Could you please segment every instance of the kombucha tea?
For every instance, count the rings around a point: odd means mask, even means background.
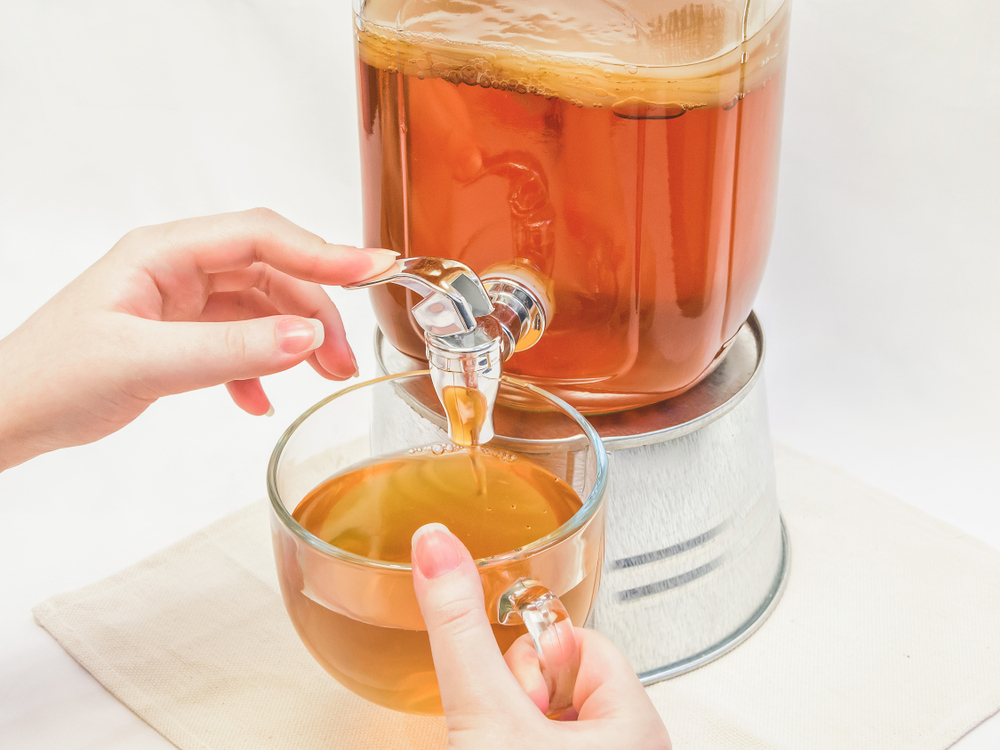
[[[356,19],[365,242],[410,256],[433,255],[457,259],[481,274],[498,265],[527,264],[552,281],[553,315],[538,345],[511,357],[505,370],[542,386],[587,412],[615,411],[652,403],[685,391],[711,371],[749,313],[762,275],[773,229],[788,30],[788,3],[782,4],[749,35],[741,37],[742,13],[735,19],[709,4],[690,4],[651,18],[641,27],[601,15],[613,4],[586,2],[469,2],[450,15],[443,0],[401,4],[383,0],[367,3]],[[393,345],[410,356],[424,357],[422,334],[409,315],[414,293],[389,285],[371,290],[380,327]],[[550,41],[521,29],[547,24],[559,34]],[[554,7],[573,18],[560,26]]]
[[[442,391],[441,397],[448,421],[452,439],[457,445],[466,447],[479,445],[481,432],[487,417],[488,404],[485,397],[479,390],[466,386],[446,386]]]
[[[581,506],[581,499],[569,485],[532,461],[487,447],[471,448],[437,446],[363,463],[325,481],[302,499],[292,516],[312,534],[345,551],[382,561],[409,563],[411,538],[418,527],[430,522],[444,523],[468,548],[476,559],[516,550],[560,528]],[[299,635],[317,661],[351,691],[384,706],[412,713],[441,714],[441,704],[426,631],[374,624],[327,609],[289,581],[289,568],[279,568],[286,606]],[[600,572],[595,568],[573,589],[560,597],[575,622],[585,622]],[[526,631],[522,626],[493,625],[494,634],[502,651]],[[375,584],[358,596],[377,596],[379,588]]]

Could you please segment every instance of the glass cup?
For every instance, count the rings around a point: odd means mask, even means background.
[[[267,476],[273,544],[284,603],[300,638],[320,665],[351,691],[380,705],[411,713],[441,715],[442,707],[426,629],[413,590],[410,565],[359,556],[330,545],[304,529],[291,515],[302,499],[321,482],[358,462],[420,448],[448,447],[444,415],[427,371],[388,376],[349,387],[312,406],[289,427],[273,450]],[[572,486],[583,502],[579,510],[557,530],[523,547],[476,561],[484,590],[487,613],[499,647],[504,651],[525,631],[531,634],[549,690],[549,716],[557,716],[570,707],[580,657],[571,623],[585,623],[597,590],[602,563],[604,534],[603,503],[607,478],[607,455],[598,434],[574,408],[535,386],[504,377],[495,422],[497,436],[487,445],[490,450],[508,452],[533,461]]]

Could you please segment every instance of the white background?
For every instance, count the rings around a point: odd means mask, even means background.
[[[767,385],[774,437],[829,461],[1000,548],[1000,301],[1000,44],[1000,4],[986,0],[795,0],[792,28],[777,228],[767,275],[756,306],[768,336]],[[0,335],[5,335],[134,226],[266,204],[331,241],[360,243],[359,169],[348,0],[144,0],[0,0]],[[84,673],[32,620],[29,608],[48,597],[98,580],[264,495],[264,467],[279,433],[299,412],[329,391],[330,385],[303,368],[265,380],[278,414],[270,419],[248,417],[231,405],[222,387],[163,400],[123,431],[95,445],[47,455],[0,475],[0,748],[164,748],[168,744]],[[364,374],[373,374],[370,338],[373,322],[365,294],[335,291]],[[959,743],[960,750],[1000,747],[1000,719],[992,720]]]

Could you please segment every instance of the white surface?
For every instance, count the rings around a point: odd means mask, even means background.
[[[997,333],[1000,236],[995,217],[1000,200],[1000,56],[995,36],[1000,6],[987,0],[893,2],[798,0],[794,8],[777,228],[770,265],[757,307],[768,336],[767,382],[774,436],[829,461],[1000,548],[1000,352]],[[332,241],[360,242],[357,146],[349,10],[347,0],[98,2],[0,0],[0,335],[7,333],[133,226],[265,204]],[[130,427],[98,444],[46,456],[0,475],[0,509],[6,534],[0,549],[0,748],[165,748],[167,743],[105,692],[31,621],[30,607],[53,594],[93,582],[263,495],[266,458],[285,424],[330,388],[305,368],[266,380],[278,414],[273,419],[251,419],[232,406],[221,388],[159,402]],[[372,373],[370,313],[365,295],[336,292],[364,373]],[[1000,747],[1000,719],[994,718],[958,743],[959,750]]]
[[[1000,557],[990,548],[814,457],[778,445],[773,455],[784,519],[795,544],[794,565],[780,604],[763,628],[733,652],[687,675],[655,684],[647,691],[678,747],[723,750],[827,750],[905,747],[915,750],[940,750],[1000,702],[1000,650],[994,649],[996,621],[968,615],[977,610],[1000,611]],[[442,750],[443,721],[392,712],[362,700],[327,675],[300,644],[282,606],[268,530],[266,501],[258,501],[172,546],[91,586],[51,598],[33,610],[44,627],[112,692],[184,750],[373,750]],[[325,451],[331,470],[367,453],[367,441]],[[673,610],[660,629],[676,637],[692,614]],[[724,598],[733,592],[719,590],[735,572],[725,569],[708,587]],[[608,744],[608,750],[649,750],[645,747]],[[655,618],[642,629],[647,637],[657,629]],[[536,750],[542,745],[523,742],[512,747]],[[710,594],[700,603],[717,611]]]

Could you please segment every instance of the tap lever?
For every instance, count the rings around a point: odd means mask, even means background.
[[[420,294],[424,299],[412,308],[414,317],[426,333],[435,336],[447,336],[473,331],[477,325],[476,318],[490,314],[493,310],[493,304],[475,273],[465,265],[457,261],[435,257],[416,257],[397,260],[394,266],[381,275],[344,287],[350,289],[360,289],[388,283],[399,284]]]
[[[546,304],[551,308],[550,296],[539,291],[545,284],[533,271],[511,264],[494,267],[487,277],[488,292],[476,274],[461,262],[437,257],[417,257],[397,260],[394,266],[383,274],[346,287],[354,290],[392,282],[407,287],[424,297],[410,309],[414,319],[423,330],[428,363],[434,388],[449,417],[449,437],[459,445],[486,443],[493,437],[492,411],[498,396],[503,362],[515,352],[531,347],[544,332],[547,316]]]

